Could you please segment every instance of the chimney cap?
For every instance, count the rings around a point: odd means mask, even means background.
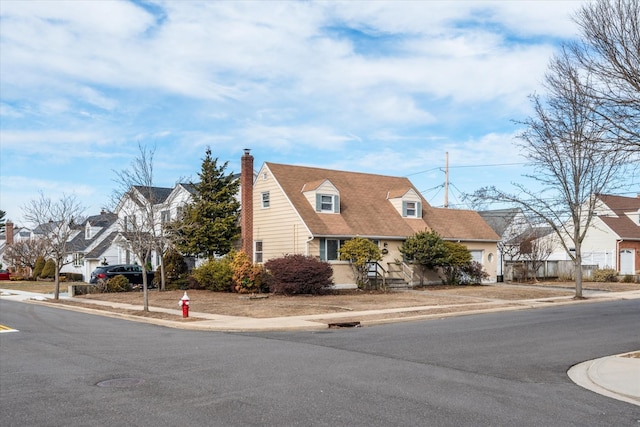
[[[246,155],[250,155],[250,150],[252,149],[246,148],[244,150],[244,154]]]

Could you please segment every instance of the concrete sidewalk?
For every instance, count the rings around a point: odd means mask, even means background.
[[[241,332],[313,330],[327,330],[327,319],[335,318],[338,324],[343,314],[324,314],[269,318],[256,318],[221,315],[197,312],[189,312],[192,320],[174,321],[119,313],[64,304],[47,304],[48,295],[21,291],[0,289],[0,299],[46,304],[58,308],[160,325],[173,328],[206,331],[233,332]],[[569,369],[568,374],[572,381],[578,385],[600,394],[640,406],[640,358],[629,357],[629,353],[621,355],[614,355],[581,363]],[[445,314],[438,314],[386,319],[380,322],[420,320],[481,313],[548,306],[542,299],[520,301],[521,307],[507,306],[499,306],[489,309],[462,311]],[[132,310],[142,310],[142,306],[104,301],[72,298],[61,295],[62,299],[109,307]],[[626,299],[640,299],[640,291],[608,293],[592,295],[593,302]],[[407,308],[350,312],[348,316],[353,317],[380,314],[406,313],[423,309],[428,307],[413,307]],[[162,312],[182,317],[182,310],[152,307],[151,311]],[[555,301],[554,305],[558,305],[556,296]]]

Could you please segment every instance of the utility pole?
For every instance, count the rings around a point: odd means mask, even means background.
[[[448,162],[449,164],[448,156],[448,152],[446,152],[445,165],[445,174],[444,195],[444,208],[448,208],[448,195],[449,175],[449,171]]]

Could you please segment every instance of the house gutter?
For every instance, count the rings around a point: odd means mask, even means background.
[[[315,238],[314,236],[310,236],[305,242],[305,255],[308,256],[310,255],[309,245]]]

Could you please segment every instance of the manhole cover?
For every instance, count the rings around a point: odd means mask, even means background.
[[[117,388],[122,388],[133,387],[138,386],[144,384],[144,379],[138,378],[118,378],[114,379],[102,381],[96,384],[96,385],[100,387]]]

